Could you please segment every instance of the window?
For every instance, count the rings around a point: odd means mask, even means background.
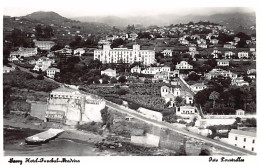
[[[242,147],[245,149],[245,146]]]
[[[235,137],[235,140],[237,140],[237,137]]]
[[[237,146],[237,144],[234,145]]]
[[[254,151],[254,147],[252,147],[252,151]]]
[[[246,138],[244,138],[244,142],[246,142]]]
[[[253,140],[252,143],[255,143],[255,140]]]

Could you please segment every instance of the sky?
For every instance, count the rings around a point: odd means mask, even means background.
[[[23,16],[38,11],[53,11],[65,17],[71,18],[75,17],[88,16],[122,16],[120,17],[139,16],[156,15],[165,14],[187,15],[189,14],[204,15],[208,15],[218,13],[237,12],[235,11],[249,12],[254,11],[256,0],[189,0],[132,0],[68,0],[4,0],[3,7],[3,14],[11,16]]]

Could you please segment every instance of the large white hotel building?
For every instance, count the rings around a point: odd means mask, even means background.
[[[94,50],[94,59],[98,59],[99,60],[103,63],[127,63],[142,62],[143,64],[148,66],[154,63],[155,61],[155,51],[153,50],[140,50],[140,45],[133,45],[133,49],[123,48],[115,48],[111,49],[110,46],[111,45],[103,45],[103,49],[98,49]]]

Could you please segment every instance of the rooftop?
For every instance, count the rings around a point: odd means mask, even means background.
[[[70,93],[78,91],[80,94],[81,92],[75,89],[70,88],[63,86],[60,87],[52,91],[53,92],[65,92]]]

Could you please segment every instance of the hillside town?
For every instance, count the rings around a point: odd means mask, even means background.
[[[249,154],[256,154],[256,33],[249,34],[229,29],[226,26],[208,21],[191,22],[160,27],[156,26],[142,27],[130,25],[123,29],[106,27],[93,32],[88,31],[88,27],[81,27],[80,22],[66,19],[62,22],[36,23],[25,17],[12,17],[4,16],[3,58],[4,114],[7,115],[20,113],[29,115],[48,123],[52,123],[75,128],[87,128],[89,132],[90,127],[99,126],[103,134],[115,134],[129,138],[132,143],[160,147],[173,140],[165,139],[165,144],[161,141],[162,137],[152,129],[145,133],[145,128],[138,128],[127,133],[126,127],[119,123],[135,123],[137,119],[146,123],[151,120],[157,124],[169,126],[169,130],[178,130],[186,137],[195,136],[202,140],[209,139],[222,145]],[[188,143],[186,142],[186,153],[188,153]],[[95,123],[103,123],[102,127]],[[213,155],[213,150],[207,149]],[[151,138],[156,140],[149,141]]]

